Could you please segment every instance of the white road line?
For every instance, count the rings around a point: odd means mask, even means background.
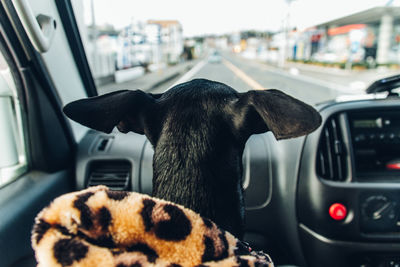
[[[261,65],[260,63],[260,67],[272,73],[293,79],[297,79],[301,81],[329,88],[329,89],[352,95],[357,94],[361,94],[365,92],[362,90],[356,90],[342,85],[338,85],[327,82],[320,79],[315,78],[303,75],[300,73],[299,75],[295,75],[288,73],[281,69],[269,66]],[[264,89],[266,88],[257,82],[229,61],[223,58],[223,64],[227,67],[236,75],[240,78],[246,83],[253,89]],[[171,88],[177,85],[188,81],[207,64],[207,60],[202,60],[175,82],[170,88]]]
[[[223,59],[223,64],[227,67],[236,75],[240,78],[246,83],[253,89],[264,89],[264,87],[249,76],[240,69],[227,60],[225,59]]]
[[[202,69],[207,62],[205,61],[207,60],[203,60],[198,63],[191,69],[175,82],[170,88],[171,88],[179,84],[189,81],[196,73],[200,71],[201,67]],[[168,89],[164,91],[164,92],[170,89],[168,87]]]
[[[285,72],[285,71],[278,68],[273,67],[269,68],[268,66],[267,70],[273,73],[294,79],[297,79],[301,81],[328,88],[342,93],[351,94],[360,94],[365,93],[364,91],[360,90],[356,90],[349,88],[345,86],[333,84],[329,82],[323,81],[323,80],[308,76],[301,74],[301,70],[299,75],[295,75]]]
[[[257,67],[270,72],[290,78],[295,79],[297,79],[301,81],[314,84],[322,87],[326,87],[332,90],[337,91],[343,93],[350,94],[354,95],[365,94],[365,91],[363,90],[352,89],[345,85],[334,84],[320,79],[308,76],[305,75],[301,73],[301,69],[298,75],[294,75],[287,72],[286,71],[276,67],[271,66],[267,66],[263,63],[259,62],[254,62],[253,60],[253,66],[257,64]]]

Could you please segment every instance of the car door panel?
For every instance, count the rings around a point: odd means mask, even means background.
[[[26,156],[28,160],[28,171],[10,182],[0,185],[0,266],[35,266],[34,253],[31,245],[30,238],[35,216],[57,196],[74,190],[75,174],[74,169],[75,163],[76,139],[70,125],[62,112],[62,102],[57,88],[43,58],[31,45],[17,18],[10,8],[11,3],[2,1],[0,5],[0,36],[1,52],[7,54],[7,62],[13,75],[21,108],[24,136],[26,147]],[[81,80],[77,72],[75,77],[68,77],[68,79]],[[86,91],[82,90],[81,95],[86,95]],[[79,134],[83,134],[88,130],[84,129]],[[53,44],[51,49],[56,49]],[[72,95],[74,90],[69,90]]]
[[[33,251],[30,244],[30,236],[35,216],[44,207],[49,204],[52,199],[62,194],[72,190],[73,176],[70,171],[63,170],[55,173],[47,173],[36,171],[32,171],[0,189],[0,252],[1,266],[10,266],[25,258],[33,256]]]

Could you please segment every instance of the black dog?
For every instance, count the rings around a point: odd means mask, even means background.
[[[67,105],[64,109],[65,114],[72,119],[91,128],[108,133],[116,126],[120,131],[125,133],[130,131],[141,134],[145,134],[153,146],[155,151],[153,162],[154,175],[153,180],[153,196],[183,205],[214,221],[222,228],[241,238],[243,233],[244,219],[244,210],[242,180],[242,154],[246,141],[251,135],[272,131],[277,139],[297,137],[310,133],[320,125],[321,117],[312,107],[277,90],[249,91],[245,93],[239,93],[227,85],[203,79],[198,79],[176,86],[162,94],[149,94],[139,90],[132,91],[126,90],[86,99],[78,100]]]

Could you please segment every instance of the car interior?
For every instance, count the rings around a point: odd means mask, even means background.
[[[271,132],[253,135],[247,143],[243,155],[243,185],[245,192],[246,222],[244,240],[256,250],[262,250],[270,255],[276,266],[400,266],[400,101],[395,89],[400,88],[400,74],[374,82],[369,86],[365,95],[353,99],[325,101],[314,105],[322,117],[322,126],[307,136],[277,141]],[[123,190],[151,194],[153,148],[145,136],[133,133],[123,134],[116,130],[108,134],[89,129],[70,120],[63,114],[62,107],[75,100],[99,95],[90,69],[71,1],[66,0],[48,1],[0,1],[0,145],[0,212],[0,266],[37,266],[30,241],[32,227],[37,214],[55,198],[63,194],[102,184],[114,190]],[[215,62],[224,61],[224,54],[215,53]]]

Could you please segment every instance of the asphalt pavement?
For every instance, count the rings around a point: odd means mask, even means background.
[[[286,71],[272,68],[264,64],[248,60],[243,59],[230,53],[223,53],[223,60],[219,63],[211,63],[204,59],[192,68],[197,70],[190,75],[185,77],[178,77],[152,90],[152,92],[159,93],[163,92],[175,84],[197,78],[204,78],[225,83],[238,91],[243,92],[254,89],[278,89],[283,91],[310,104],[314,104],[332,99],[339,95],[343,94],[343,92],[329,87],[328,84],[318,83],[314,80],[310,80],[288,74]]]
[[[108,83],[97,88],[99,95],[119,90],[131,90],[140,89],[149,92],[154,90],[161,86],[166,84],[185,74],[187,72],[195,65],[201,60],[196,58],[195,60],[183,62],[179,64],[155,71],[151,73],[147,73],[141,77],[124,82],[120,83]]]
[[[105,93],[120,89],[135,89],[139,88],[148,92],[157,93],[162,93],[176,84],[197,78],[204,78],[225,83],[240,92],[243,92],[254,89],[268,89],[272,88],[281,90],[301,100],[310,104],[315,104],[330,100],[342,95],[346,95],[363,94],[365,87],[374,79],[380,76],[388,76],[393,73],[382,73],[378,71],[362,72],[357,73],[353,72],[335,72],[329,69],[320,69],[298,66],[289,64],[283,69],[252,60],[245,59],[235,54],[228,52],[223,52],[221,62],[210,62],[205,58],[183,63],[166,69],[161,72],[147,74],[140,78],[121,84],[113,84],[104,86],[99,88],[99,93]]]
[[[359,70],[355,69],[351,70],[328,67],[317,66],[313,65],[291,62],[287,62],[281,69],[293,75],[303,76],[329,83],[334,84],[351,93],[359,93],[364,92],[366,88],[376,80],[400,74],[400,69],[393,69],[386,67],[379,67],[375,69],[363,70]]]

